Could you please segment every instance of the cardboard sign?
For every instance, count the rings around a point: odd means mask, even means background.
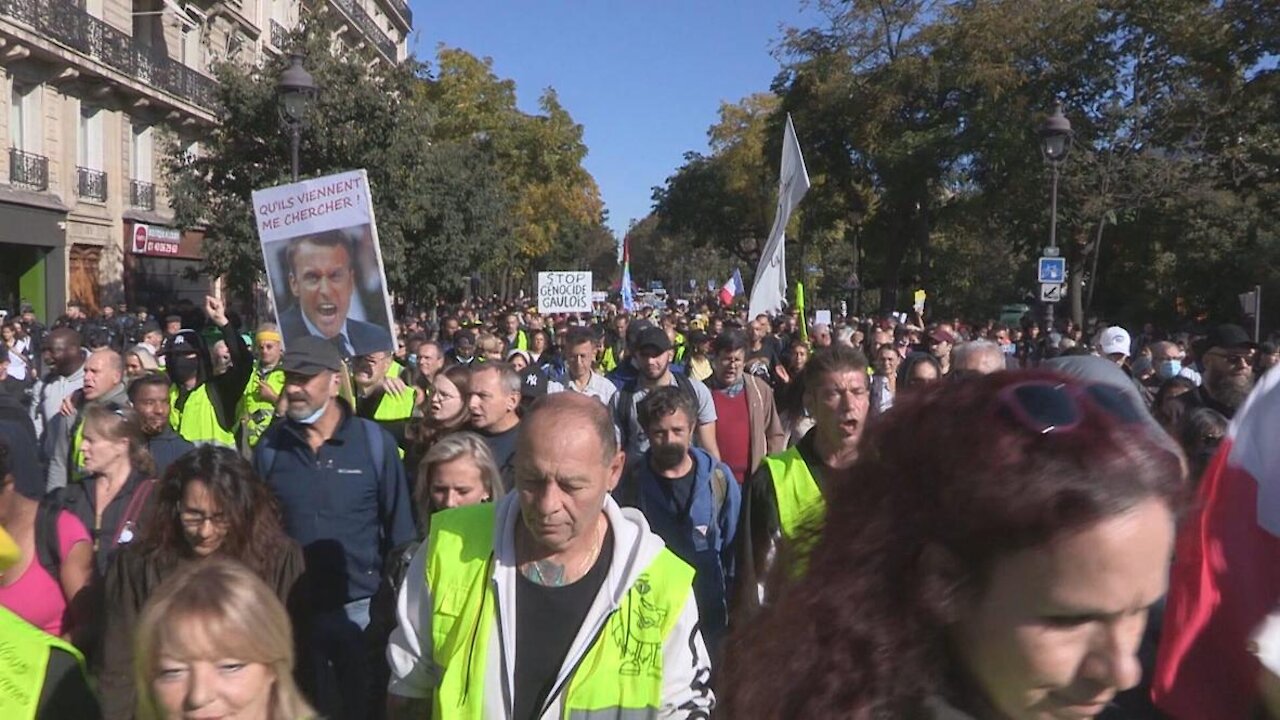
[[[566,271],[538,272],[538,290],[537,307],[539,314],[567,312],[592,312],[592,273],[588,271]]]
[[[277,317],[286,348],[290,341],[309,334],[331,341],[348,357],[395,350],[390,301],[366,171],[358,170],[252,192],[255,218]]]
[[[815,313],[815,324],[822,324],[831,325],[831,310],[817,310]]]

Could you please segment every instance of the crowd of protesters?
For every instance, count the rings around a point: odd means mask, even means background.
[[[0,660],[4,718],[710,718],[840,717],[1002,720],[1065,717],[1202,720],[1152,700],[1151,678],[1161,616],[1177,522],[1254,385],[1280,362],[1280,349],[1228,323],[1167,333],[1154,326],[1002,324],[902,315],[817,322],[791,314],[753,317],[715,302],[543,317],[522,302],[469,302],[401,316],[394,347],[351,358],[318,337],[285,338],[273,322],[247,327],[215,297],[158,314],[108,307],[91,315],[76,303],[46,329],[27,306],[1,327],[0,403],[0,638],[36,661]],[[1256,692],[1247,706],[1263,718],[1265,693]]]

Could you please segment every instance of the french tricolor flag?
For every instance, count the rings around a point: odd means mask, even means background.
[[[723,306],[729,306],[737,295],[744,293],[744,287],[739,268],[735,268],[731,278],[719,289],[718,296]]]
[[[1280,371],[1266,374],[1232,420],[1228,434],[1204,474],[1192,513],[1179,531],[1152,693],[1157,706],[1175,720],[1235,720],[1251,717],[1259,701],[1260,662],[1246,649],[1251,635],[1280,602]]]

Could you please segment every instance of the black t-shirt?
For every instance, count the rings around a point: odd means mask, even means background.
[[[607,533],[593,568],[578,581],[561,587],[542,586],[517,573],[516,609],[516,652],[514,680],[513,717],[518,720],[538,718],[546,699],[552,691],[561,667],[607,575],[611,562],[614,543],[611,530]]]
[[[507,431],[494,434],[482,433],[487,445],[494,457],[495,463],[499,470],[506,492],[511,492],[513,485],[513,464],[519,429],[519,423]]]

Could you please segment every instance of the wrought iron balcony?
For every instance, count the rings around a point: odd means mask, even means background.
[[[84,167],[77,167],[77,195],[82,198],[101,202],[105,202],[107,198],[107,174],[102,171]]]
[[[138,209],[151,210],[155,210],[155,187],[153,183],[137,180],[130,180],[130,206]]]
[[[170,58],[161,50],[141,45],[126,33],[91,15],[74,0],[0,0],[0,15],[32,27],[38,35],[65,45],[126,75],[207,109],[212,109],[216,102],[217,85],[214,80]]]
[[[333,0],[334,3],[350,17],[356,26],[387,60],[395,63],[397,59],[396,45],[377,24],[373,17],[355,0]]]
[[[10,168],[9,174],[11,183],[42,191],[48,189],[48,158],[43,156],[11,148],[9,152]]]
[[[287,38],[287,32],[283,25],[273,19],[269,20],[270,44],[278,50],[284,50]]]

